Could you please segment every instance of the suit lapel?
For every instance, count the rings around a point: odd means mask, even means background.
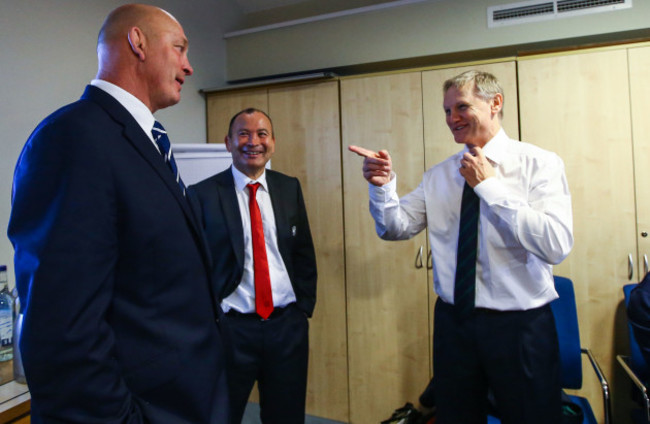
[[[148,164],[159,176],[170,191],[182,209],[203,251],[205,251],[205,246],[201,242],[201,235],[199,223],[195,215],[191,210],[188,200],[184,196],[172,173],[151,141],[130,113],[114,98],[100,89],[93,86],[87,86],[82,98],[88,99],[100,105],[116,121],[123,125],[125,138]]]
[[[221,202],[223,212],[226,224],[230,230],[230,238],[240,270],[244,268],[244,243],[241,213],[238,203],[232,170],[229,168],[217,175],[215,180],[218,195]]]
[[[266,175],[269,191],[275,219],[278,245],[278,248],[285,263],[290,259],[288,249],[285,242],[287,239],[286,235],[290,232],[288,216],[287,215],[287,207],[292,204],[286,197],[287,192],[282,185],[278,183],[273,172],[267,170]]]

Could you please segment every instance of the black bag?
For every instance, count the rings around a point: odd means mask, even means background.
[[[561,394],[562,414],[562,420],[561,424],[582,424],[584,420],[584,415],[581,406],[572,401],[568,394],[562,390]],[[488,394],[488,408],[489,414],[499,418],[499,413],[496,407],[496,403],[491,390]]]
[[[584,414],[581,407],[579,405],[572,401],[570,397],[562,390],[562,396],[561,400],[562,404],[562,424],[582,424],[584,419]]]
[[[415,408],[413,404],[409,402],[402,407],[395,410],[389,419],[382,421],[381,420],[381,424],[420,424],[424,418],[422,414]]]

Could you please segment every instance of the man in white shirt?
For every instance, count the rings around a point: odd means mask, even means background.
[[[388,240],[405,240],[428,228],[433,260],[434,287],[439,297],[435,308],[434,359],[435,393],[439,424],[485,423],[488,387],[493,390],[504,424],[556,423],[560,420],[559,358],[557,336],[549,303],[558,296],[554,288],[552,267],[567,256],[573,244],[571,201],[562,160],[555,154],[529,144],[510,139],[501,127],[503,92],[495,77],[485,72],[469,71],[445,82],[443,104],[447,122],[456,142],[466,146],[463,150],[426,171],[419,187],[400,199],[396,192],[396,178],[388,151],[375,152],[352,145],[350,150],[364,157],[363,174],[369,182],[370,208],[379,237]],[[461,198],[478,196],[478,223],[474,222],[474,233],[461,226]]]

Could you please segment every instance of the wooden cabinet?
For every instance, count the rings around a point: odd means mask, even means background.
[[[318,293],[315,311],[310,323],[310,355],[307,404],[307,413],[340,421],[348,421],[348,398],[346,312],[343,237],[343,219],[339,101],[337,80],[321,83],[269,89],[269,113],[273,120],[276,137],[276,151],[272,160],[272,168],[281,172],[298,177],[301,183],[316,251],[318,271]]]
[[[650,85],[647,80],[650,69],[650,47],[646,46],[628,49],[632,124],[632,135],[633,139],[636,206],[637,239],[638,249],[637,259],[638,281],[649,271],[650,243]]]
[[[347,291],[350,399],[350,423],[376,423],[387,417],[394,409],[408,401],[415,401],[430,379],[431,345],[428,314],[428,298],[431,292],[427,281],[426,268],[415,268],[416,254],[421,248],[426,253],[426,236],[424,232],[409,241],[383,241],[378,238],[368,205],[368,184],[361,174],[362,158],[348,151],[343,156],[346,271]],[[421,73],[416,72],[400,74],[341,80],[342,143],[346,147],[353,144],[376,150],[385,149],[389,151],[397,177],[398,193],[405,194],[415,188],[420,182],[424,168]]]
[[[301,182],[317,256],[318,274],[318,289],[316,309],[310,323],[310,352],[307,403],[307,413],[344,422],[348,420],[348,389],[345,285],[344,268],[341,156],[338,80],[302,85],[211,93],[207,97],[208,123],[208,137],[211,142],[223,142],[231,117],[244,108],[255,107],[268,112],[273,122],[277,148],[271,162],[272,169],[297,177]],[[254,390],[251,400],[258,399]]]
[[[211,94],[208,94],[206,99],[207,121],[207,133],[208,143],[224,143],[224,139],[228,132],[229,123],[232,116],[236,113],[244,109],[251,107],[257,108],[268,112],[268,90],[264,88],[261,89],[241,90],[236,90]]]
[[[648,163],[647,126],[645,136],[646,150],[641,154],[636,146],[638,133],[632,127],[632,116],[636,127],[648,112],[648,91],[635,93],[632,87],[647,84],[640,72],[642,58],[646,60],[646,75],[648,58],[635,54],[634,67],[628,67],[628,51],[621,49],[590,51],[574,54],[544,56],[519,61],[519,74],[521,133],[523,139],[553,151],[563,158],[572,197],[575,245],[568,258],[554,270],[556,274],[569,277],[574,281],[582,345],[591,348],[613,386],[612,393],[629,389],[614,382],[615,356],[626,344],[627,333],[619,321],[626,319],[620,313],[623,285],[629,282],[628,257],[637,258],[637,210],[635,206],[635,162],[643,158]],[[597,383],[590,372],[585,372],[584,391],[601,422],[603,417],[602,404]],[[635,281],[640,277],[635,270],[630,278]],[[630,92],[634,96],[636,104],[630,103]],[[623,414],[617,413],[619,420],[628,418]]]

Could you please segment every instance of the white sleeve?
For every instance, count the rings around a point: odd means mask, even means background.
[[[561,158],[555,154],[551,154],[535,166],[535,171],[529,181],[527,199],[509,189],[496,177],[485,180],[475,187],[477,194],[487,203],[489,207],[501,220],[503,225],[497,227],[499,231],[507,231],[519,241],[523,248],[550,264],[558,264],[567,257],[573,245],[571,198]]]
[[[399,199],[396,190],[396,176],[394,172],[391,181],[383,186],[379,187],[369,184],[370,213],[375,221],[376,231],[379,237],[385,240],[406,240],[416,235],[426,227],[426,215],[424,189],[422,182],[414,191]]]

